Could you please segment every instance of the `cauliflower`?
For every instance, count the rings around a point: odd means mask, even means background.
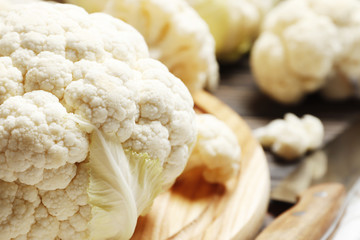
[[[266,126],[254,130],[254,135],[264,147],[270,147],[273,152],[284,159],[289,160],[299,157],[306,153],[306,151],[313,150],[321,146],[324,136],[324,128],[320,120],[314,116],[310,115],[304,115],[302,119],[300,119],[295,115],[291,113],[285,114],[284,120],[280,119],[273,120]]]
[[[0,12],[0,76],[0,240],[19,239],[60,239],[64,240],[85,239],[129,239],[134,231],[138,216],[147,212],[153,200],[162,190],[171,185],[184,168],[196,139],[196,124],[191,95],[183,83],[169,72],[163,64],[150,58],[146,44],[141,35],[131,26],[117,19],[102,13],[89,14],[82,9],[73,5],[38,2],[14,6]]]
[[[164,63],[175,76],[179,77],[192,93],[205,87],[213,91],[217,87],[218,81],[218,67],[215,56],[215,43],[206,23],[198,15],[184,0],[134,0],[130,1],[126,0],[66,0],[66,2],[78,5],[83,7],[90,12],[104,12],[121,19],[135,27],[144,37],[150,49],[150,56]]]
[[[249,51],[253,42],[257,36],[263,19],[265,15],[271,8],[274,4],[274,0],[186,0],[199,14],[207,23],[214,38],[216,43],[216,52],[219,59],[228,61],[235,60],[242,54]]]
[[[205,180],[212,183],[224,183],[238,173],[240,168],[241,153],[241,149],[236,136],[228,126],[214,116],[209,114],[197,114],[198,130],[198,135],[196,143],[185,170],[188,171],[196,167],[205,167],[203,174]]]
[[[338,99],[347,98],[355,93],[353,85],[359,85],[360,73],[360,54],[358,46],[360,42],[360,17],[360,2],[356,0],[291,0],[282,2],[269,13],[264,20],[263,31],[254,46],[251,58],[251,63],[256,82],[263,91],[271,97],[280,102],[289,104],[298,102],[307,94],[322,89],[327,97]]]

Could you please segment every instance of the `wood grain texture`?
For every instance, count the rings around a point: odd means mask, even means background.
[[[197,169],[178,179],[175,184],[169,191],[165,192],[156,199],[150,213],[144,217],[140,217],[132,240],[161,240],[166,239],[199,240],[204,239],[208,240],[247,239],[253,239],[260,229],[268,207],[270,185],[269,172],[265,156],[261,147],[252,136],[250,128],[233,110],[210,94],[205,92],[199,92],[194,98],[197,109],[205,113],[211,113],[229,125],[234,131],[237,136],[242,149],[242,158],[241,173],[224,185],[206,183],[201,176],[201,169]]]
[[[336,183],[327,183],[323,184],[315,185],[314,186],[306,190],[301,194],[299,202],[293,207],[278,217],[255,239],[258,240],[277,240],[281,239],[302,240],[317,240],[321,238],[332,223],[337,215],[344,200],[345,196],[345,189],[343,185]]]

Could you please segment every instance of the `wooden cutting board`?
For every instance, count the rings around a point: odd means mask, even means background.
[[[262,224],[268,205],[270,186],[269,171],[264,153],[261,147],[253,137],[250,129],[240,116],[230,108],[215,97],[204,90],[194,95],[195,107],[198,112],[209,113],[224,121],[237,135],[242,151],[242,162],[240,174],[223,185],[217,184],[210,184],[204,181],[201,176],[201,169],[197,169],[179,178],[171,189],[157,197],[149,214],[139,218],[137,227],[132,240],[163,240],[168,239],[195,240],[202,240],[252,239],[257,233]]]

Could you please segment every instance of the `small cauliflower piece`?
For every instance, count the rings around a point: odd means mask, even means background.
[[[138,216],[146,214],[156,196],[172,184],[184,169],[196,138],[196,124],[192,98],[186,86],[158,61],[150,58],[148,49],[143,38],[134,28],[118,19],[102,13],[89,14],[83,9],[74,5],[40,2],[12,4],[0,9],[0,212],[0,240],[22,239],[33,240],[45,239],[50,240],[79,240],[130,239],[135,229]]]
[[[360,26],[360,2],[355,0],[322,0],[318,1],[306,0],[291,0],[282,2],[269,12],[264,21],[262,32],[255,44],[252,51],[251,64],[255,79],[261,90],[277,101],[287,104],[297,103],[306,95],[324,88],[324,96],[335,99],[343,99],[355,94],[353,85],[359,85],[360,73],[360,55],[357,47],[360,43],[360,34],[358,30]]]
[[[214,37],[216,44],[216,52],[218,59],[228,61],[233,61],[240,57],[243,54],[249,51],[259,32],[262,21],[267,12],[271,9],[274,4],[274,0],[186,0],[199,14],[206,22],[209,25],[210,31]]]
[[[259,141],[263,147],[268,147],[277,155],[287,160],[291,160],[301,156],[310,150],[314,150],[320,147],[323,141],[324,133],[324,129],[323,125],[319,119],[311,115],[305,115],[300,119],[295,115],[291,113],[287,113],[283,119],[278,119],[274,120],[265,126],[254,130],[254,135]]]
[[[192,93],[205,87],[211,90],[215,90],[218,84],[219,77],[217,61],[215,55],[215,42],[211,34],[207,25],[196,12],[196,11],[189,6],[185,0],[134,0],[130,1],[126,0],[66,0],[65,2],[75,4],[85,8],[88,12],[105,12],[126,22],[135,27],[144,37],[150,50],[151,57],[157,59],[166,65],[173,74],[181,79]]]
[[[204,167],[203,176],[206,181],[213,183],[224,183],[233,177],[239,172],[241,160],[241,149],[236,136],[228,126],[214,116],[209,114],[197,114],[198,130],[198,134],[196,143],[185,170],[188,171],[196,167]]]

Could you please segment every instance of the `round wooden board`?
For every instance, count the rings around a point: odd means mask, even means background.
[[[171,189],[157,197],[149,214],[139,218],[137,227],[132,240],[163,240],[167,239],[196,240],[203,240],[252,239],[257,234],[262,224],[267,208],[269,199],[270,183],[269,171],[264,153],[261,147],[253,137],[249,126],[232,109],[207,92],[201,91],[194,96],[196,109],[204,113],[209,113],[224,121],[237,135],[242,151],[242,159],[241,172],[224,186],[219,184],[210,184],[204,181],[201,176],[201,169],[196,169],[179,178]]]

